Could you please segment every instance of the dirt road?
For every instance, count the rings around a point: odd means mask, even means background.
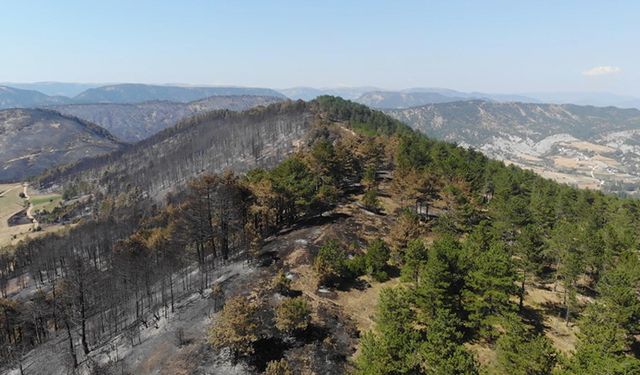
[[[30,201],[30,197],[28,194],[28,184],[24,182],[23,187],[23,193],[25,198],[29,203],[26,213],[27,218],[33,223],[33,227],[34,231],[39,229],[39,222],[35,218],[32,213],[33,209],[33,205]]]

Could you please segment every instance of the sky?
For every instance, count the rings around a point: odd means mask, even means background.
[[[572,91],[580,92],[603,91],[640,97],[640,1],[554,1],[548,0],[514,1],[420,1],[398,0],[249,1],[146,0],[72,1],[4,0],[0,5],[0,82],[27,82],[50,81],[102,83],[129,82],[254,86],[278,88],[294,87],[373,86],[388,89],[415,87],[444,87],[458,90],[509,93]]]

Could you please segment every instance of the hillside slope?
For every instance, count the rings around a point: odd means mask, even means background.
[[[640,178],[640,110],[570,105],[515,103],[496,103],[476,100],[439,104],[403,109],[385,110],[388,114],[433,137],[475,148],[492,157],[518,164],[561,181],[585,187],[627,190],[631,192],[636,191]]]
[[[224,109],[236,111],[241,111],[260,105],[268,105],[282,100],[281,98],[266,96],[256,96],[243,95],[239,96],[215,96],[188,103],[165,101],[155,101],[132,104],[102,103],[94,104],[72,104],[52,107],[57,111],[95,123],[103,127],[122,140],[128,142],[137,142],[149,137],[187,117],[203,112]]]
[[[282,102],[265,107],[255,108],[244,112],[216,111],[194,116],[122,151],[100,157],[83,160],[77,164],[53,171],[42,178],[43,184],[62,183],[79,177],[96,182],[98,186],[120,192],[130,186],[136,186],[153,196],[169,190],[204,172],[220,172],[226,168],[243,172],[252,167],[273,165],[295,149],[311,125],[314,115],[304,102]]]
[[[73,162],[85,157],[90,157],[114,151],[121,147],[121,143],[107,131],[99,127],[76,118],[65,116],[53,111],[36,109],[10,109],[0,111],[0,181],[14,181],[37,175],[54,166]]]

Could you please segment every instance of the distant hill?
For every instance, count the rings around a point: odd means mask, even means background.
[[[549,103],[562,104],[590,105],[599,106],[613,106],[621,108],[633,108],[640,109],[640,98],[626,95],[620,95],[603,92],[538,92],[536,93],[527,93],[526,96],[534,97],[543,102]]]
[[[75,103],[137,103],[149,101],[164,100],[178,102],[189,102],[213,96],[244,95],[254,95],[280,97],[284,98],[284,95],[272,89],[260,88],[232,87],[201,87],[179,86],[149,85],[143,84],[118,84],[89,89],[72,98]]]
[[[293,100],[301,99],[307,101],[312,100],[319,96],[328,95],[341,97],[345,99],[353,100],[359,97],[366,92],[377,91],[380,89],[373,87],[348,87],[326,88],[299,87],[277,90],[289,98]]]
[[[431,92],[419,92],[413,93],[381,91],[367,92],[355,100],[358,102],[374,108],[403,108],[419,106],[431,103],[443,103],[464,100],[466,99],[462,97],[448,96],[439,93]]]
[[[280,97],[243,95],[241,96],[215,96],[188,103],[165,101],[155,101],[131,104],[102,103],[94,104],[74,104],[51,107],[64,114],[68,114],[100,125],[122,140],[128,142],[137,142],[149,137],[187,117],[203,112],[222,109],[227,109],[235,111],[242,111],[256,106],[272,104],[284,100]]]
[[[536,100],[531,98],[522,96],[505,94],[490,94],[477,92],[467,93],[454,90],[437,88],[412,88],[400,91],[375,91],[363,93],[360,97],[356,98],[355,101],[368,106],[382,109],[405,108],[420,106],[429,104],[444,103],[476,99],[481,100],[504,102],[522,101],[527,102],[536,102]]]
[[[32,109],[9,109],[0,111],[0,181],[18,181],[41,173],[46,169],[59,165],[74,162],[82,158],[95,156],[117,150],[123,145],[107,131],[97,126],[76,118],[65,116],[52,110]]]
[[[433,137],[475,148],[482,151],[489,156],[530,168],[548,177],[585,187],[597,188],[613,184],[626,185],[635,191],[640,183],[640,110],[609,107],[527,103],[502,103],[473,100],[435,104],[411,108],[384,110],[387,114]]]
[[[58,96],[49,96],[37,91],[20,89],[6,86],[0,86],[0,109],[13,108],[18,108],[42,106],[61,104],[70,102],[69,98]]]
[[[2,82],[0,85],[26,90],[33,90],[51,96],[64,96],[69,98],[75,96],[88,89],[94,88],[102,86],[102,84],[83,83],[61,82],[45,82],[23,83]]]

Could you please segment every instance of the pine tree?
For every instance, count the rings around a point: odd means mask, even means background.
[[[428,259],[428,251],[424,243],[421,239],[416,239],[409,242],[406,250],[404,254],[403,266],[401,270],[401,275],[404,281],[412,282],[418,284],[420,279],[419,277],[422,269],[425,265]]]
[[[630,340],[633,335],[640,333],[640,300],[637,293],[640,287],[640,261],[635,251],[628,251],[623,254],[614,267],[604,273],[598,285],[598,291],[600,295],[599,301],[606,307],[613,320],[620,328],[624,329]]]
[[[456,316],[445,309],[438,309],[435,314],[433,319],[429,322],[425,341],[421,343],[418,356],[422,373],[430,375],[445,375],[452,374],[469,375],[478,374],[478,370],[476,362],[472,355],[461,344],[462,334],[457,331]]]
[[[476,330],[483,336],[489,333],[493,318],[501,316],[513,311],[515,307],[511,301],[511,297],[516,294],[515,283],[516,277],[510,256],[502,243],[498,242],[492,244],[488,250],[477,256],[465,280],[465,288],[463,292],[463,305],[468,314],[468,320],[467,325]]]
[[[361,353],[356,360],[357,374],[367,375],[400,374],[414,374],[417,368],[415,354],[418,347],[419,333],[414,327],[415,321],[415,313],[411,307],[411,297],[407,290],[400,288],[390,289],[386,288],[381,291],[375,321],[375,331],[367,333],[361,338]]]
[[[551,375],[557,360],[557,353],[549,339],[543,335],[530,332],[517,316],[506,318],[505,333],[496,341],[496,348],[499,367],[502,374],[507,375]]]
[[[417,215],[409,210],[403,210],[396,221],[392,228],[389,235],[391,248],[391,259],[394,264],[402,264],[403,253],[410,241],[418,237],[421,231],[420,227],[419,218]]]
[[[428,259],[419,276],[420,280],[416,290],[416,303],[421,313],[421,321],[425,322],[432,318],[438,309],[448,310],[457,315],[462,314],[462,303],[460,294],[464,285],[465,270],[461,268],[461,248],[459,242],[451,237],[445,237],[434,242],[429,251]]]
[[[640,360],[625,354],[627,336],[625,330],[618,325],[607,307],[597,302],[590,304],[579,321],[580,332],[575,354],[562,364],[560,374],[600,375],[605,374],[617,375],[636,374],[640,373]]]
[[[314,262],[314,268],[318,276],[320,284],[330,283],[335,283],[345,276],[347,269],[346,265],[347,261],[347,255],[344,249],[334,240],[329,240],[319,250]]]
[[[527,225],[517,234],[514,246],[514,252],[516,256],[516,262],[520,271],[519,279],[520,285],[520,289],[518,293],[519,301],[519,307],[522,311],[527,283],[537,275],[543,268],[545,261],[543,253],[544,246],[544,242],[542,238],[541,229],[536,225]]]

